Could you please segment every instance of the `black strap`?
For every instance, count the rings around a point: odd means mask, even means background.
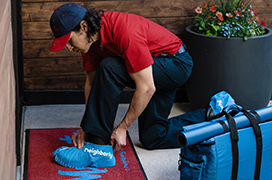
[[[212,120],[217,119],[225,115],[221,112],[217,114],[210,118],[209,121]]]
[[[232,116],[235,116],[238,112],[233,112],[228,113],[224,111],[222,111],[222,112],[213,117],[212,119],[216,119],[221,117],[225,115],[226,118],[229,124],[230,136],[231,136],[232,150],[233,163],[232,168],[232,175],[231,180],[236,180],[238,176],[239,155],[238,146],[238,140],[239,140],[237,127],[235,122]],[[260,174],[261,163],[262,155],[262,135],[259,124],[261,121],[261,119],[259,115],[256,111],[250,111],[251,113],[244,109],[241,110],[244,114],[250,121],[254,131],[256,138],[256,148],[257,146],[256,158],[255,169],[254,180],[259,180]],[[224,132],[228,132],[228,128],[226,124],[223,120],[218,120],[217,122],[221,124],[224,129]],[[255,115],[253,117],[252,113],[253,114]]]
[[[230,133],[232,148],[232,173],[231,180],[237,180],[238,172],[239,157],[238,144],[239,139],[238,134],[237,127],[235,122],[232,116],[226,112],[224,110],[223,112],[227,120],[229,125]]]
[[[224,130],[224,133],[228,132],[228,127],[224,121],[222,120],[218,120],[217,122],[221,124]]]
[[[261,123],[261,119],[259,115],[256,111],[252,110],[250,112],[255,115],[256,119],[258,123]]]
[[[258,123],[255,118],[256,117],[259,121],[260,123],[260,116],[254,111],[255,112],[251,111],[254,113],[255,117],[247,111],[244,109],[242,109],[242,111],[244,114],[250,121],[254,131],[256,139],[256,144],[257,148],[256,157],[255,169],[254,180],[259,180],[260,174],[261,163],[262,155],[262,135],[260,127]]]

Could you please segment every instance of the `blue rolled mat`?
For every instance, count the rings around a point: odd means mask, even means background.
[[[181,147],[185,147],[193,145],[201,142],[210,138],[224,133],[224,130],[221,124],[215,121],[219,120],[223,120],[228,126],[228,123],[225,117],[223,117],[212,121],[206,122],[201,123],[196,125],[189,125],[188,128],[184,127],[185,131],[182,132],[178,134],[177,138],[179,143]],[[236,123],[237,129],[239,129],[247,127],[251,125],[250,122],[245,115],[241,114],[236,116],[235,115],[234,119]],[[271,106],[256,110],[260,117],[262,122],[272,119],[272,106]]]

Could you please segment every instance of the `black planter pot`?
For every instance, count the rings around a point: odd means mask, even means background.
[[[191,75],[186,85],[187,94],[191,104],[196,108],[201,108],[206,107],[209,103],[211,98],[214,94],[223,90],[229,93],[234,98],[236,103],[247,109],[258,109],[267,106],[271,97],[272,89],[272,29],[266,28],[269,32],[262,36],[252,37],[245,41],[241,38],[232,38],[228,40],[223,37],[215,37],[199,34],[191,30],[191,26],[186,27],[186,44],[193,59],[194,63],[194,67]]]

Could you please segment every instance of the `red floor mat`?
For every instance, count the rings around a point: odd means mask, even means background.
[[[24,168],[24,180],[62,180],[66,179],[77,180],[102,179],[109,180],[138,180],[147,179],[140,162],[130,140],[129,134],[127,140],[127,145],[114,154],[116,159],[116,166],[109,168],[94,168],[76,169],[63,167],[55,163],[52,153],[53,151],[62,146],[73,146],[70,138],[73,133],[77,133],[75,132],[79,129],[33,129],[27,130],[26,141],[25,161]]]

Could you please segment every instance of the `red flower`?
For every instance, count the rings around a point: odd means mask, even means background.
[[[240,12],[236,10],[234,12],[236,16],[241,16],[241,12]]]
[[[253,11],[256,16],[257,14],[257,13],[253,8],[252,12]]]
[[[207,8],[207,4],[205,2],[201,2],[202,7],[203,7]]]
[[[210,7],[210,11],[213,12],[217,11],[216,10],[215,7]]]
[[[266,20],[266,19],[263,14],[262,18],[265,22]]]
[[[248,19],[248,22],[250,23],[254,22],[250,19]]]
[[[258,22],[260,22],[260,20],[258,16],[254,16],[254,19]]]
[[[261,25],[263,26],[267,26],[266,25],[264,21],[261,21]]]
[[[222,13],[218,11],[216,12],[216,16],[222,16]]]
[[[218,15],[218,19],[221,21],[225,20],[224,19],[222,15]]]

